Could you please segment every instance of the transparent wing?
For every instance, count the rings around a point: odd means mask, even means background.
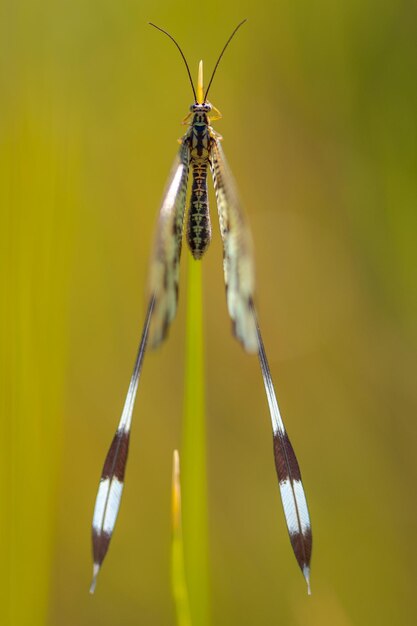
[[[252,241],[246,218],[241,207],[233,178],[225,158],[219,139],[213,137],[211,168],[216,195],[220,227],[224,250],[224,258],[223,263],[226,288],[228,310],[233,323],[234,332],[237,338],[248,352],[256,353],[258,349],[258,342],[256,326],[251,305],[254,293],[254,270]]]
[[[153,349],[160,344],[167,334],[168,327],[176,313],[178,297],[179,263],[180,258],[186,195],[190,157],[188,143],[184,142],[175,160],[166,189],[158,220],[153,253],[151,260],[149,279],[149,288],[151,296],[154,300],[154,307],[150,325],[149,338],[149,344]]]

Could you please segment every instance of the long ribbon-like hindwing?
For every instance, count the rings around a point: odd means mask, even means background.
[[[218,206],[220,225],[224,248],[224,269],[229,313],[234,323],[235,333],[238,339],[248,351],[258,352],[272,423],[275,462],[284,512],[292,546],[297,560],[307,581],[308,590],[310,594],[310,563],[312,544],[311,528],[308,510],[297,459],[285,429],[279,410],[253,301],[254,282],[253,277],[254,273],[251,240],[245,217],[239,202],[232,176],[225,160],[219,140],[214,136],[212,146],[212,171]]]
[[[98,573],[108,549],[120,506],[127,460],[132,414],[144,355],[149,336],[152,345],[156,345],[164,338],[168,324],[174,317],[177,305],[179,265],[189,162],[188,145],[182,145],[173,167],[160,212],[154,254],[150,270],[150,300],[136,361],[119,425],[105,460],[95,504],[92,529],[94,562],[93,579],[90,590],[94,592]]]
[[[252,310],[257,329],[259,348],[259,357],[265,389],[269,407],[273,432],[273,444],[275,463],[286,522],[292,546],[298,563],[306,579],[309,595],[310,593],[310,564],[312,548],[312,536],[310,519],[299,467],[295,453],[286,431],[280,412],[259,326],[255,309],[252,302]]]
[[[99,571],[108,549],[110,541],[115,525],[120,505],[123,490],[125,470],[127,462],[132,414],[149,332],[149,326],[155,300],[153,296],[150,301],[129,387],[121,417],[118,427],[108,452],[104,463],[95,505],[92,528],[93,552],[94,565],[93,570],[93,577],[90,592],[94,592]]]

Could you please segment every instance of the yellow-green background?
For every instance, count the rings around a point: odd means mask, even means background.
[[[417,11],[414,1],[321,1],[197,2],[3,0],[0,6],[0,224],[2,297],[0,384],[1,420],[0,459],[0,623],[6,626],[174,625],[169,576],[171,453],[181,440],[185,322],[185,287],[182,283],[179,313],[164,348],[146,357],[135,415],[125,495],[116,531],[94,598],[88,594],[91,571],[90,528],[94,500],[103,458],[119,417],[143,320],[147,263],[159,201],[192,96],[183,63],[171,42],[146,25],[150,19],[171,31],[183,47],[195,76],[198,60],[204,57],[207,74],[234,25],[245,16],[249,18],[222,62],[209,96],[225,116],[217,125],[251,223],[256,247],[258,307],[265,341],[283,414],[301,463],[313,524],[312,598],[308,598],[287,537],[275,476],[268,411],[256,358],[247,356],[232,338],[225,305],[219,236],[213,203],[214,238],[204,262],[210,593],[213,626],[409,625],[416,623],[417,437],[416,331],[417,195]]]

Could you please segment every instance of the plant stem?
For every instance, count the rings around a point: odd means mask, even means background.
[[[185,563],[193,626],[206,626],[210,623],[209,616],[208,536],[207,508],[206,449],[204,348],[203,331],[202,282],[202,264],[189,257],[188,262],[185,381],[182,453],[182,482],[183,533],[185,548]]]
[[[173,456],[172,489],[172,531],[173,533],[171,555],[172,555],[171,566],[172,588],[177,618],[177,626],[191,626],[191,621],[189,604],[188,591],[186,580],[184,562],[184,551],[182,527],[181,492],[179,452],[175,450]]]

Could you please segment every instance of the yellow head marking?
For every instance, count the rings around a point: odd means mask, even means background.
[[[202,104],[204,100],[203,81],[203,62],[204,61],[200,60],[198,70],[197,94],[197,103]]]

